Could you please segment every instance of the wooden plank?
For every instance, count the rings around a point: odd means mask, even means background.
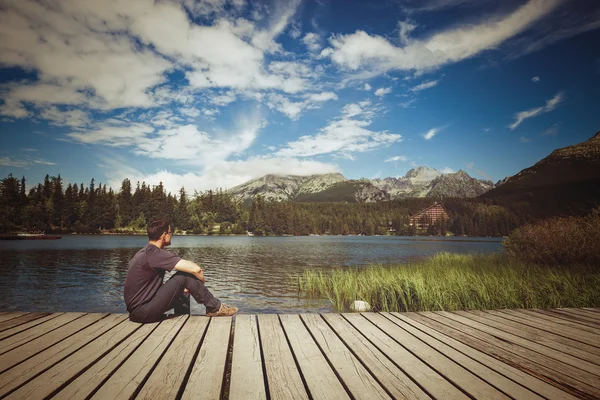
[[[424,367],[438,378],[442,387],[438,392],[443,391],[443,385],[451,385],[392,340],[386,334],[381,338],[374,336],[373,332],[381,333],[375,326],[359,315],[345,315],[346,319],[338,314],[322,314],[332,328],[341,338],[345,344],[355,355],[379,380],[381,384],[396,399],[427,399],[432,398],[412,380],[409,375],[417,380],[420,374],[419,367]],[[359,321],[366,324],[366,328],[358,328],[350,322],[354,316],[358,317]],[[398,351],[403,354],[399,357],[395,356]],[[405,367],[404,372],[401,367]]]
[[[0,315],[0,322],[3,322],[20,317],[29,313],[25,312],[10,312],[5,314]]]
[[[201,345],[199,354],[194,364],[190,375],[185,387],[182,398],[183,400],[190,399],[204,398],[209,399],[219,399],[221,393],[231,328],[232,317],[217,317],[211,319],[204,339]]]
[[[237,315],[235,321],[235,329],[230,382],[229,400],[266,400],[266,391],[263,372],[257,321],[255,315]]]
[[[409,332],[382,315],[371,313],[363,313],[364,317],[370,321],[395,340],[447,380],[451,382],[458,387],[464,392],[475,398],[486,399],[507,399],[507,396],[451,359],[442,354],[419,339]],[[451,398],[466,397],[464,394],[459,392]]]
[[[553,333],[528,326],[503,317],[486,312],[478,311],[470,311],[466,313],[477,316],[479,322],[485,323],[491,326],[501,326],[502,330],[516,335],[533,342],[544,345],[558,351],[563,352],[595,364],[600,364],[600,349]]]
[[[50,319],[43,323],[21,332],[5,338],[0,343],[0,354],[5,353],[22,345],[38,338],[72,322],[84,316],[86,313],[66,313],[54,318]],[[8,331],[2,332],[7,334]]]
[[[565,311],[584,316],[600,322],[600,314],[599,314],[595,312],[583,309],[577,308],[558,308],[555,310],[561,311]]]
[[[571,373],[571,376],[588,384],[600,387],[600,366],[588,362],[564,353],[522,338],[507,332],[498,327],[493,327],[476,321],[477,316],[459,311],[455,312],[447,312],[441,311],[436,313],[489,334],[497,338],[521,347],[535,351],[544,356],[561,363],[565,366],[568,365],[574,368],[566,368],[564,373]]]
[[[600,341],[600,336],[591,334],[568,326],[557,324],[543,318],[539,318],[530,316],[529,317],[511,310],[486,310],[487,313],[500,316],[514,321],[521,324],[531,326],[539,329],[557,334],[570,339],[585,346],[584,348],[589,348],[596,349],[593,351],[599,351]],[[593,342],[598,345],[594,347]]]
[[[572,311],[576,311],[576,312],[586,316],[591,317],[599,321],[600,323],[600,313],[587,309],[582,309],[569,309]],[[559,309],[562,310],[562,309],[563,308]]]
[[[0,363],[3,373],[12,367],[42,351],[60,342],[66,338],[105,317],[108,314],[88,314],[75,320],[29,342],[25,346],[21,346],[0,355]]]
[[[600,396],[600,390],[589,385],[564,372],[568,369],[572,371],[581,371],[572,367],[553,360],[538,353],[504,341],[486,333],[433,312],[423,312],[421,313],[406,313],[409,317],[417,320],[472,347],[491,355],[498,359],[515,367],[531,374],[576,396],[588,397],[593,396]]]
[[[461,364],[467,368],[470,368],[472,364],[470,361],[464,361],[448,349],[450,348],[455,350],[482,365],[498,373],[498,376],[494,376],[485,369],[481,371],[479,376],[498,387],[500,387],[508,394],[516,398],[522,398],[533,399],[537,395],[531,394],[530,390],[548,399],[555,400],[573,400],[577,398],[545,382],[495,358],[487,354],[469,346],[422,323],[408,317],[402,313],[390,313],[394,317],[419,330],[449,347],[449,348],[442,348],[454,359],[461,360]],[[473,370],[477,369],[477,365],[473,365]]]
[[[156,363],[158,359],[169,345],[188,317],[186,316],[178,316],[162,321],[159,325],[136,350],[115,372],[99,389],[92,397],[94,399],[129,399],[134,395],[139,386]]]
[[[209,318],[195,316],[189,318],[179,333],[142,388],[136,399],[175,399],[191,364],[193,358],[209,323]]]
[[[259,332],[263,353],[266,377],[267,377],[268,392],[271,400],[304,399],[308,399],[308,396],[285,336],[277,315],[266,315],[258,315],[258,322]]]
[[[0,323],[0,331],[4,331],[31,321],[41,318],[45,316],[50,315],[50,313],[30,313],[22,316],[5,321]]]
[[[561,316],[565,316],[569,318],[591,327],[594,328],[600,328],[600,322],[593,317],[589,317],[585,315],[582,315],[575,310],[569,310],[551,309],[550,312],[558,314]]]
[[[57,344],[14,367],[0,376],[0,395],[4,395],[34,377],[35,379],[11,394],[7,398],[43,399],[80,371],[84,367],[88,365],[98,355],[97,348],[93,343],[104,343],[112,340],[115,335],[119,336],[118,326],[128,317],[118,314],[112,314]],[[75,371],[72,365],[75,364]]]
[[[521,398],[541,398],[528,390],[501,375],[484,365],[472,359],[442,342],[417,329],[411,325],[396,317],[388,313],[382,313],[380,317],[385,318],[390,322],[396,325],[404,331],[426,344],[425,348],[430,347],[431,350],[443,355],[469,373],[469,376],[461,372],[456,380],[454,377],[455,373],[445,374],[447,378],[453,381],[457,386],[462,387],[465,392],[476,398],[482,398],[494,396],[506,398],[505,393],[514,397]],[[467,379],[472,380],[471,375],[476,377],[475,383],[480,391],[484,388],[491,385],[493,387],[491,395],[483,391],[483,395],[474,392],[469,385]],[[435,364],[431,364],[432,368],[439,370]],[[388,328],[384,326],[379,326],[388,332]],[[480,380],[486,383],[485,386],[481,386]],[[402,339],[405,334],[403,334],[397,339]]]
[[[38,325],[64,314],[65,313],[53,313],[48,315],[31,321],[0,332],[0,341]]]
[[[598,313],[600,313],[600,308],[595,308],[587,307],[583,307],[585,308],[581,308],[584,310],[593,312]]]
[[[287,336],[293,352],[304,377],[310,394],[313,399],[350,399],[346,391],[329,365],[326,359],[300,319],[299,315],[291,315],[280,315],[280,319]]]
[[[75,399],[85,399],[109,376],[118,368],[121,364],[160,324],[137,324],[141,327],[107,354],[103,355],[97,362],[71,382],[57,394],[53,398],[66,400]]]
[[[532,311],[534,310],[501,310],[504,312],[519,315],[525,318],[529,318],[552,326],[569,327],[578,330],[583,336],[579,337],[589,337],[594,338],[593,341],[597,341],[600,335],[595,329],[552,315],[547,314],[540,310]],[[587,342],[588,344],[593,344],[588,342]]]
[[[347,347],[331,328],[327,325],[320,315],[314,314],[302,314],[302,318],[323,352],[354,398],[383,399],[390,399],[390,397],[368,370],[361,362]]]
[[[562,320],[568,322],[572,324],[578,324],[580,329],[586,328],[591,332],[595,334],[600,334],[600,329],[593,323],[589,323],[573,315],[567,314],[554,310],[535,309],[535,312],[543,314],[547,316],[551,316],[557,319]]]

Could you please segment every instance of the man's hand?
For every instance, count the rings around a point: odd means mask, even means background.
[[[195,275],[201,282],[205,283],[205,279],[204,272],[202,269],[197,273]]]
[[[193,275],[198,278],[201,282],[205,283],[204,271],[196,263],[186,260],[182,259],[176,264],[174,268],[179,271],[188,273]]]

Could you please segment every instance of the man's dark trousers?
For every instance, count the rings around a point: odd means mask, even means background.
[[[163,317],[165,312],[173,308],[176,314],[185,314],[189,313],[189,299],[184,293],[184,289],[187,288],[190,294],[197,302],[205,305],[207,312],[215,312],[219,310],[221,304],[219,300],[213,296],[203,283],[193,275],[182,272],[177,272],[165,283],[160,287],[154,296],[150,301],[139,306],[129,314],[129,319],[134,322],[146,323],[160,321]]]

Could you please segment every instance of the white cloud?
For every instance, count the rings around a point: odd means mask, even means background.
[[[25,161],[13,158],[12,157],[0,156],[0,166],[13,167],[21,168],[26,167],[29,163]]]
[[[406,162],[408,161],[408,157],[404,156],[395,156],[387,158],[384,162],[398,162],[396,161]]]
[[[218,113],[219,115],[219,110],[217,109],[203,109],[202,112],[202,114],[206,117],[210,119],[214,118]]]
[[[399,106],[403,108],[409,108],[412,104],[416,102],[417,100],[418,99],[414,98],[407,101],[399,103]]]
[[[301,35],[302,33],[301,24],[299,21],[295,21],[290,25],[289,34],[293,39],[298,39]]]
[[[173,124],[153,125],[122,120],[110,120],[97,124],[93,129],[72,131],[66,135],[69,140],[84,144],[92,144],[116,147],[130,148],[134,154],[156,159],[165,159],[196,166],[208,165],[225,161],[232,157],[240,155],[254,143],[265,123],[257,112],[244,117],[239,117],[235,123],[236,128],[229,132],[210,133],[200,129],[197,125],[191,124],[183,125]]]
[[[51,166],[56,165],[56,163],[43,160],[39,159],[35,159],[31,161],[35,164],[49,165]]]
[[[375,95],[381,97],[385,96],[385,95],[390,93],[392,89],[391,87],[386,87],[388,88],[380,88],[375,91]]]
[[[536,76],[532,77],[532,83],[533,81],[535,83],[540,82],[540,78],[539,76]]]
[[[309,94],[306,96],[308,100],[316,102],[322,102],[332,100],[334,100],[338,98],[336,94],[332,92],[323,92],[319,93],[315,93]]]
[[[415,86],[411,88],[411,91],[416,92],[418,92],[422,90],[428,89],[435,86],[439,83],[439,80],[430,80],[432,81],[427,81]]]
[[[528,143],[532,141],[528,138],[523,136],[520,137],[520,142],[523,143]]]
[[[181,114],[186,116],[192,118],[198,117],[201,113],[200,110],[197,109],[193,107],[182,107],[177,110],[180,114]]]
[[[34,158],[27,156],[17,158],[4,156],[0,156],[0,166],[20,168],[25,168],[33,164],[47,165],[52,166],[57,165],[56,163],[48,161],[38,158]],[[32,149],[21,149],[27,151],[36,151],[38,150]]]
[[[559,127],[560,123],[558,123],[553,125],[545,131],[544,132],[542,135],[544,136],[551,135],[549,136],[554,136],[558,135],[559,131]]]
[[[387,131],[378,132],[367,129],[371,124],[376,110],[370,108],[368,102],[361,104],[352,103],[345,106],[342,110],[342,116],[332,121],[315,135],[302,136],[298,140],[287,143],[286,147],[278,151],[274,155],[286,157],[308,157],[323,154],[330,154],[340,157],[351,158],[354,152],[364,152],[388,145],[402,140],[401,135],[388,133]]]
[[[204,1],[180,0],[192,16],[213,17],[212,25],[198,25],[192,22],[181,5],[175,2],[112,0],[109,8],[105,3],[88,0],[72,0],[40,2],[24,0],[6,2],[0,15],[0,63],[37,72],[38,80],[11,84],[0,95],[4,103],[0,109],[0,114],[17,118],[29,117],[32,111],[24,106],[31,103],[44,109],[49,105],[69,105],[102,110],[131,107],[154,107],[175,101],[188,102],[193,95],[184,87],[170,88],[166,85],[167,73],[177,70],[184,72],[191,87],[196,89],[213,88],[244,90],[281,90],[288,93],[296,93],[312,86],[307,78],[301,75],[306,69],[291,77],[284,71],[272,70],[264,54],[284,51],[275,40],[285,29],[298,4],[298,0],[280,2],[269,10],[269,17],[258,25],[241,17],[246,1],[208,0]]]
[[[397,47],[382,36],[372,35],[360,30],[348,35],[335,35],[330,38],[330,47],[323,50],[320,55],[329,57],[340,66],[349,70],[367,69],[381,74],[390,70],[431,70],[447,64],[457,62],[476,55],[486,50],[495,48],[507,40],[524,31],[551,12],[560,4],[562,0],[531,0],[509,14],[502,16],[488,17],[480,23],[454,27],[422,40],[413,40],[407,37],[402,38],[405,47]],[[404,28],[405,37],[411,29]]]
[[[410,41],[409,36],[410,33],[417,28],[417,24],[412,21],[406,20],[408,21],[402,21],[398,22],[399,36],[401,44],[405,45],[409,44]]]
[[[439,131],[443,129],[442,127],[437,127],[431,129],[423,135],[424,139],[427,140],[431,140]]]
[[[237,98],[234,92],[230,91],[228,92],[216,95],[210,96],[208,101],[211,104],[219,106],[225,106],[235,101]]]
[[[455,173],[455,170],[449,167],[445,167],[440,171],[442,174],[446,174]]]
[[[310,52],[318,52],[321,48],[320,38],[318,34],[312,32],[308,32],[302,39],[302,41],[307,47]]]
[[[49,106],[46,108],[42,109],[39,115],[42,118],[48,121],[51,125],[77,127],[84,127],[89,125],[90,121],[88,113],[77,109],[67,110],[61,110],[55,106]]]
[[[271,157],[253,157],[243,161],[228,161],[206,166],[203,170],[181,174],[174,173],[167,170],[160,170],[154,173],[146,174],[136,170],[123,161],[111,157],[103,159],[103,163],[113,168],[108,172],[109,180],[109,186],[116,188],[120,187],[122,181],[127,178],[134,182],[138,181],[157,186],[161,181],[167,192],[177,193],[183,185],[189,193],[195,190],[202,191],[218,188],[228,189],[267,174],[296,175],[303,176],[319,174],[340,172],[339,166],[333,164],[310,160],[300,160],[295,158]]]
[[[372,88],[370,84],[366,83],[365,82],[363,89],[365,91],[370,91]]]
[[[324,102],[337,99],[337,95],[332,92],[322,92],[320,93],[310,93],[303,96],[303,99],[296,101],[291,100],[287,97],[282,95],[273,93],[268,96],[267,106],[271,109],[275,109],[289,117],[292,120],[298,120],[305,109],[316,109],[321,107]]]
[[[558,105],[558,104],[564,100],[564,95],[561,91],[552,98],[548,100],[544,106],[534,108],[516,113],[514,116],[515,120],[513,123],[508,126],[512,131],[517,127],[526,119],[534,117],[551,111],[555,109]]]

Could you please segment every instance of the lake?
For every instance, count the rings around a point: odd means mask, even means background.
[[[308,268],[330,269],[336,267],[359,268],[369,264],[397,264],[420,259],[443,251],[461,253],[488,253],[500,251],[501,246],[499,238],[472,238],[328,236],[291,237],[203,236],[174,236],[169,250],[184,258],[197,262],[205,269],[207,287],[219,298],[225,302],[239,307],[242,313],[324,312],[333,310],[327,299],[308,299],[299,295],[297,286],[291,278]],[[0,311],[36,311],[45,312],[74,311],[124,313],[126,308],[121,295],[129,261],[136,252],[148,242],[146,236],[96,235],[67,235],[58,241],[0,241]],[[204,307],[192,301],[192,313],[204,314]]]

